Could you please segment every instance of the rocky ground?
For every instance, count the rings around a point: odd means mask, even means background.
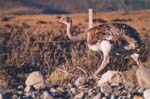
[[[125,81],[123,73],[116,71],[108,71],[102,75],[100,79],[96,79],[91,77],[85,77],[71,78],[70,81],[66,81],[65,83],[61,84],[52,84],[48,83],[42,74],[38,71],[37,71],[30,73],[25,82],[25,84],[18,84],[16,90],[12,92],[6,93],[5,92],[0,94],[0,99],[150,99],[150,88],[150,78],[149,80],[150,74],[150,68],[144,67],[142,67],[136,72],[139,84],[138,86],[132,82]],[[142,76],[137,75],[142,71]],[[141,83],[142,81],[142,85],[140,85],[140,81]]]

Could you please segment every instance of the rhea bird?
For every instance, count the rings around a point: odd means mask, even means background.
[[[86,40],[89,49],[97,52],[101,52],[103,56],[103,58],[102,62],[94,74],[97,76],[106,66],[109,63],[110,57],[113,54],[119,54],[129,56],[138,64],[136,65],[140,65],[141,63],[139,59],[139,54],[137,53],[137,49],[140,47],[141,43],[141,41],[139,35],[136,30],[129,26],[129,25],[122,23],[115,22],[105,23],[94,27],[88,30],[87,31],[87,32],[76,35],[72,35],[72,20],[70,17],[64,16],[59,19],[59,22],[65,24],[67,27],[67,31],[66,29],[67,35],[72,41],[79,41]]]

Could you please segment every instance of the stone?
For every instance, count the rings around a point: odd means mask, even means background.
[[[11,99],[12,98],[13,99],[17,99],[18,96],[16,94],[12,95]],[[1,99],[1,98],[0,97],[0,99]]]
[[[127,99],[127,96],[120,96],[116,99]]]
[[[18,91],[18,95],[23,95],[24,94],[23,91]]]
[[[127,98],[130,99],[131,99],[132,95],[129,93],[128,92]]]
[[[102,99],[107,99],[107,97],[103,97]]]
[[[102,91],[105,95],[105,93],[108,94],[112,92],[112,90],[111,85],[107,82],[106,82],[102,84],[101,87],[101,93]]]
[[[111,95],[110,99],[115,99],[117,98],[113,95]]]
[[[88,96],[92,96],[93,94],[93,89],[89,89],[88,92]]]
[[[50,88],[50,92],[52,93],[56,93],[58,91],[54,88]]]
[[[27,93],[29,93],[31,89],[31,86],[28,86],[23,90]]]
[[[85,94],[86,93],[82,92],[78,94],[72,99],[83,99],[83,98]]]
[[[46,91],[44,91],[43,94],[43,99],[54,99],[53,96],[52,96]]]
[[[0,92],[0,99],[3,99],[3,96]]]
[[[146,89],[143,94],[144,98],[145,99],[150,99],[150,89]]]
[[[75,84],[77,87],[81,86],[86,82],[86,78],[84,77],[80,77],[76,80]]]
[[[64,89],[60,87],[59,86],[56,90],[58,91],[56,92],[62,92],[60,93],[64,92]]]
[[[99,93],[92,99],[101,99],[102,95],[103,94]]]
[[[113,83],[118,83],[122,82],[122,78],[121,77],[122,73],[117,71],[107,71],[107,72],[103,74],[99,81],[98,80],[97,86],[100,86],[100,88],[102,84],[106,82]]]
[[[76,88],[72,88],[70,89],[71,93],[76,94],[76,90],[77,92]]]
[[[139,96],[136,95],[136,97],[135,95],[133,99],[145,99],[143,97]]]
[[[2,92],[8,88],[8,84],[5,80],[1,80],[0,78],[0,93],[4,93]]]
[[[24,86],[22,85],[20,85],[19,84],[18,89],[23,90],[24,88]]]
[[[136,74],[137,80],[140,87],[145,88],[150,88],[150,67],[141,67],[137,69]]]
[[[45,85],[45,80],[43,76],[39,71],[35,71],[35,72],[30,73],[25,82],[26,86],[32,86],[36,89],[38,89],[45,88],[46,84]]]

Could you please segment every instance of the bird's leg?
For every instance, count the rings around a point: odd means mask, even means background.
[[[102,52],[103,56],[103,60],[100,66],[94,74],[96,75],[102,71],[106,66],[109,62],[109,59],[112,48],[112,43],[111,45],[110,41],[104,40],[100,43],[100,48]]]

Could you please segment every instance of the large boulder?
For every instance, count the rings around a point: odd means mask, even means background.
[[[137,69],[136,74],[138,83],[141,88],[150,88],[150,67],[141,67]]]
[[[25,82],[25,83],[27,87],[25,88],[32,86],[36,89],[45,88],[46,84],[45,85],[45,80],[43,76],[39,71],[35,71],[35,72],[30,73]]]
[[[0,92],[0,99],[3,99],[3,96]]]
[[[123,73],[116,71],[106,71],[108,72],[104,73],[98,82],[97,86],[101,86],[99,87],[103,86],[104,82],[105,84],[106,82],[111,84],[112,83],[121,83],[122,81],[122,76],[121,78],[122,74]]]
[[[144,98],[145,99],[150,99],[150,89],[146,89],[143,94]]]

